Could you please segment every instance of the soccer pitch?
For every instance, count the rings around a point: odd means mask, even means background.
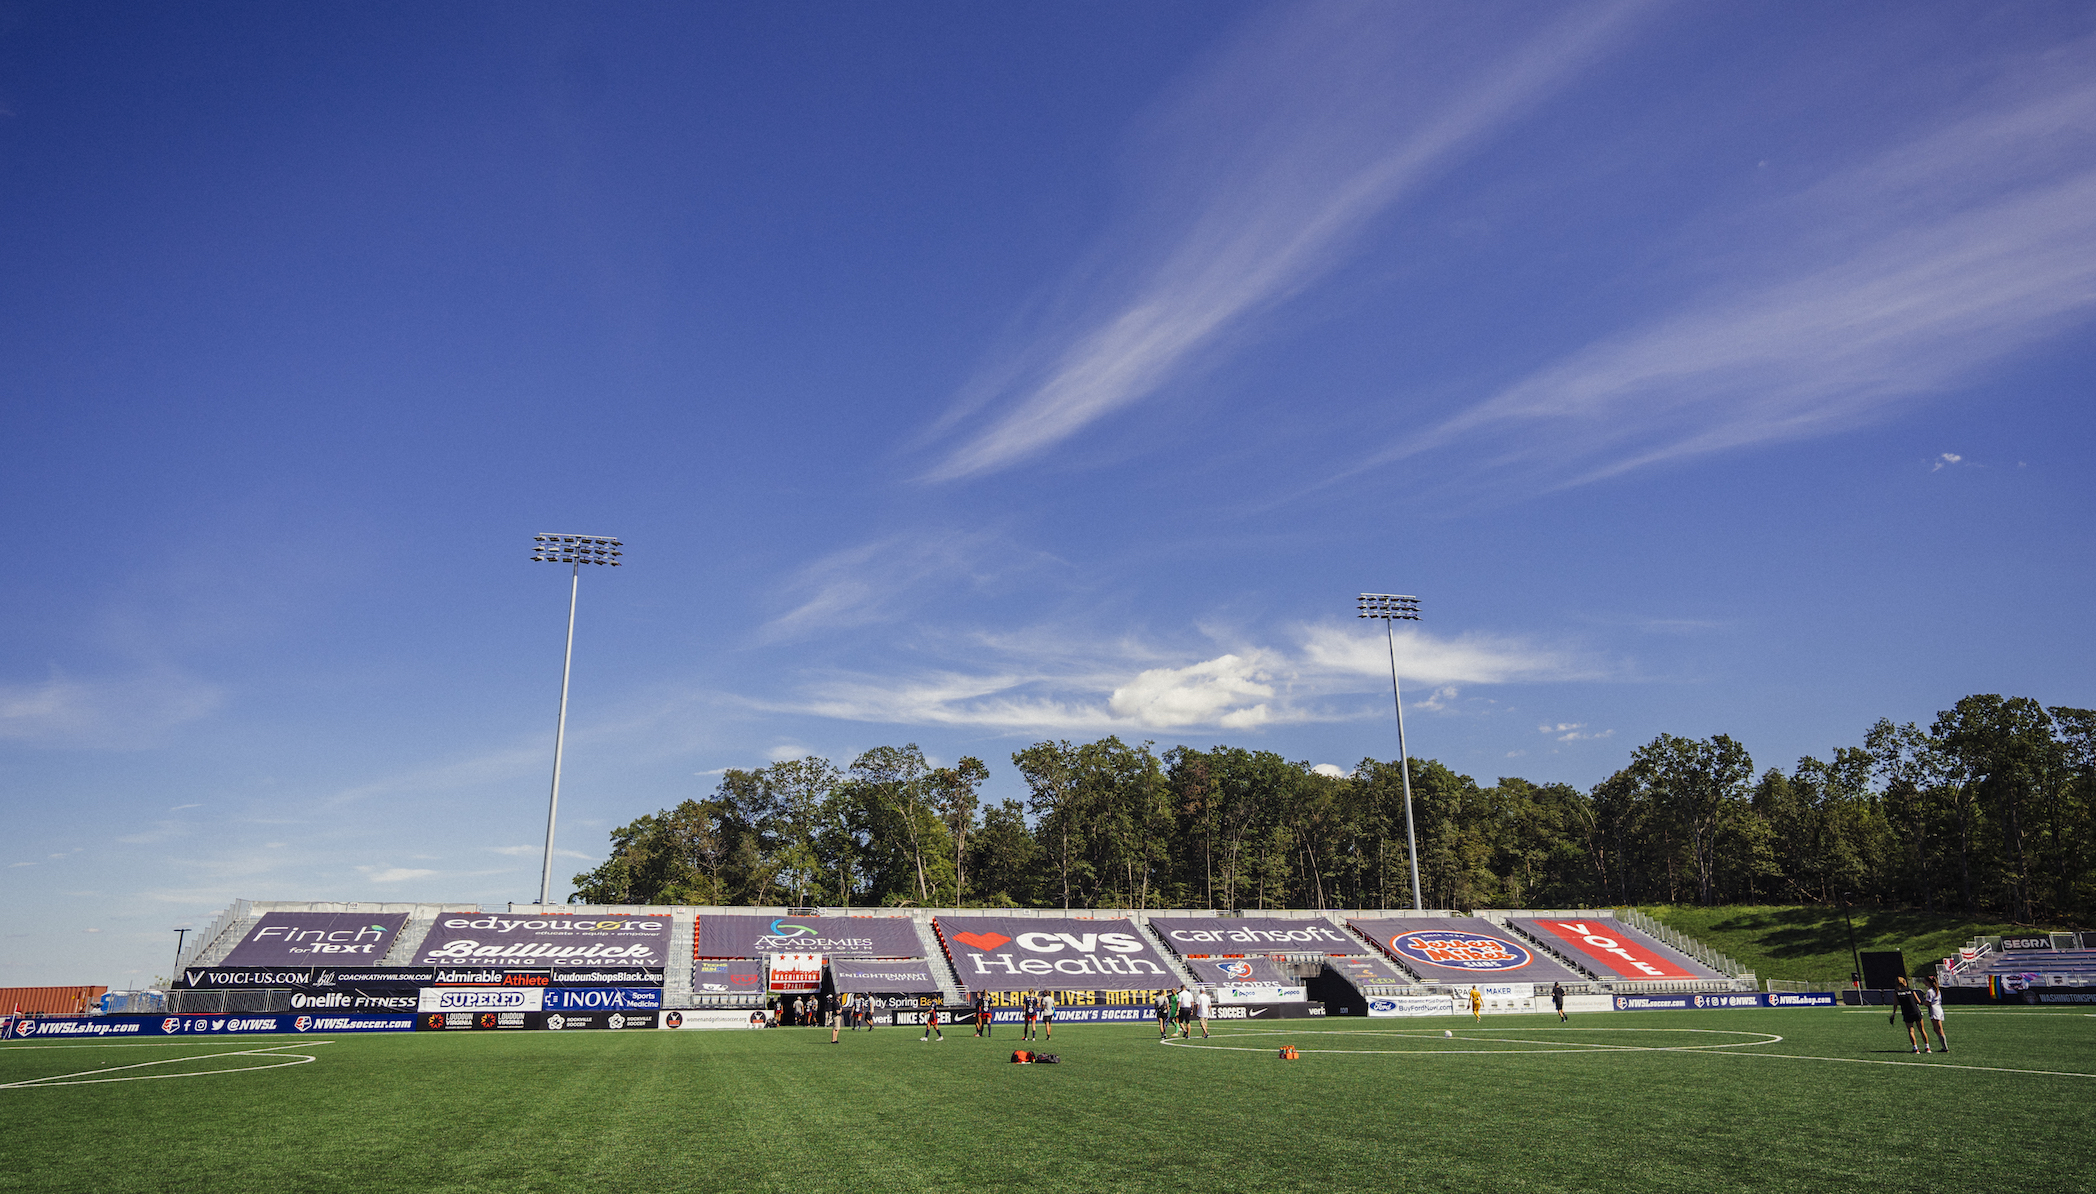
[[[2096,1174],[2096,1016],[2080,1010],[1956,1009],[1949,1021],[1953,1053],[1915,1057],[1881,1010],[1768,1010],[1591,1014],[1560,1027],[1553,1016],[1311,1021],[1217,1029],[1212,1040],[1160,1046],[1154,1027],[1067,1025],[1045,1046],[1063,1065],[1011,1066],[1016,1030],[979,1041],[965,1025],[928,1045],[909,1027],[848,1034],[834,1047],[826,1030],[351,1035],[0,1045],[1,1190],[595,1191],[1252,1190],[1815,1190],[1890,1182],[2035,1189],[2089,1188]],[[1277,1060],[1281,1044],[1299,1047],[1301,1061]]]

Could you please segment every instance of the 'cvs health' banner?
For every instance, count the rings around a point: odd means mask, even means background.
[[[939,917],[936,922],[963,984],[971,990],[1089,989],[1128,989],[1177,988],[1182,982],[1128,919],[1088,919],[985,917]]]

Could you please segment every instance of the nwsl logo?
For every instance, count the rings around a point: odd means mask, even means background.
[[[1242,982],[1248,981],[1252,978],[1253,970],[1252,964],[1248,961],[1224,961],[1219,964],[1219,969],[1226,978],[1233,981]]]
[[[1445,930],[1402,933],[1389,941],[1390,949],[1401,957],[1437,967],[1470,971],[1510,971],[1524,967],[1532,961],[1533,955],[1525,948],[1513,942],[1495,937]]]

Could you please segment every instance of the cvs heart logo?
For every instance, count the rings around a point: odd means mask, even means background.
[[[1010,941],[1012,939],[994,932],[982,933],[961,932],[953,934],[953,939],[981,950],[992,950]]]

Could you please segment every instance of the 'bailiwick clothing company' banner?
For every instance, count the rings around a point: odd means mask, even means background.
[[[436,967],[507,967],[569,969],[579,967],[663,967],[668,954],[669,917],[606,917],[571,915],[452,914],[438,918],[416,955],[417,964]]]
[[[775,953],[820,953],[831,957],[870,958],[912,958],[925,956],[925,948],[912,920],[906,917],[780,917],[737,914],[708,914],[699,916],[696,955],[701,958],[756,958]]]
[[[377,964],[408,919],[407,914],[270,912],[263,914],[225,959],[225,966],[237,967],[307,966],[348,963]]]
[[[962,983],[971,990],[1177,988],[1180,980],[1129,919],[965,917],[939,917],[936,922]]]
[[[1178,954],[1187,957],[1280,953],[1365,954],[1367,948],[1357,939],[1322,920],[1304,920],[1258,917],[1230,918],[1156,917],[1149,923]]]

